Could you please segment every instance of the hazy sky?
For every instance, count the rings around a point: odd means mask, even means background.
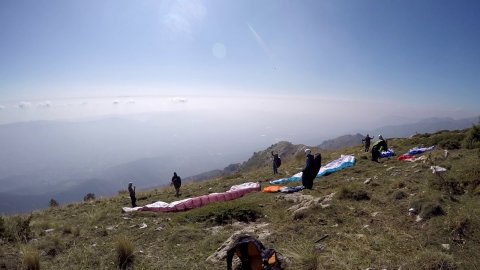
[[[384,1],[344,1],[338,0],[288,1],[276,0],[252,1],[198,0],[180,1],[84,0],[80,1],[58,0],[2,0],[0,4],[0,115],[2,123],[29,119],[11,112],[7,114],[8,108],[25,109],[32,106],[54,107],[58,98],[112,97],[107,102],[112,103],[117,95],[137,97],[147,95],[194,97],[220,96],[229,97],[244,96],[283,97],[287,101],[293,97],[316,98],[340,106],[347,102],[351,108],[380,104],[396,106],[395,114],[417,114],[410,107],[432,108],[431,113],[439,111],[440,115],[465,116],[479,113],[480,83],[480,1]]]

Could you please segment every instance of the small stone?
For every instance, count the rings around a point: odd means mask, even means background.
[[[396,167],[392,166],[394,167],[390,167],[386,169],[387,172],[392,170]]]
[[[380,212],[374,212],[373,214],[372,212],[372,217],[376,217]]]
[[[141,229],[147,228],[147,224],[146,223],[142,223],[139,227]]]
[[[315,249],[320,251],[324,250],[326,246],[323,244],[319,243],[314,245]]]
[[[56,229],[50,228],[52,229],[46,229],[45,232],[47,233],[52,232]]]
[[[441,245],[443,249],[448,250],[450,250],[450,244],[443,244]]]
[[[416,220],[414,221],[419,222],[423,220],[420,216],[421,215],[417,215]]]
[[[164,228],[160,226],[161,227],[158,227],[154,230],[157,231],[162,231]]]
[[[363,234],[355,234],[355,237],[358,239],[363,239],[367,237]]]
[[[371,182],[372,178],[367,178],[364,182],[364,184],[369,184]]]

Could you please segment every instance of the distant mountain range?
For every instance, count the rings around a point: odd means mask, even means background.
[[[379,134],[386,138],[397,138],[408,137],[420,133],[433,133],[442,130],[460,130],[471,127],[474,124],[479,124],[480,118],[478,117],[470,117],[472,118],[458,119],[457,120],[450,118],[430,118],[414,123],[398,125],[390,125],[381,127],[370,131],[366,131],[364,135],[358,133],[354,135],[344,135],[336,138],[323,141],[318,147],[324,150],[336,150],[361,144],[363,138],[365,138],[367,133],[376,139]]]
[[[442,130],[460,130],[471,127],[474,124],[480,123],[480,116],[476,117],[473,117],[461,119],[443,118],[430,118],[417,122],[408,124],[396,125],[392,125],[384,126],[373,130],[368,133],[372,136],[377,136],[380,134],[387,138],[397,137],[399,138],[404,137],[408,137],[420,133],[431,133]]]
[[[325,150],[336,150],[357,145],[361,143],[363,138],[365,138],[365,136],[358,133],[354,135],[345,135],[338,137],[337,138],[323,141],[318,147]]]

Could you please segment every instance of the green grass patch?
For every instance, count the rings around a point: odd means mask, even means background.
[[[253,222],[262,216],[262,209],[255,203],[236,200],[237,201],[233,201],[218,203],[214,203],[201,208],[191,210],[180,215],[177,220],[182,220],[190,222],[209,222],[218,225],[228,224],[235,221],[248,222]]]
[[[342,200],[353,200],[357,201],[366,200],[370,200],[370,196],[368,194],[363,188],[357,186],[351,185],[353,186],[341,187],[338,193],[338,198]]]

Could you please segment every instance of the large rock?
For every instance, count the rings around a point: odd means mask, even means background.
[[[240,236],[248,234],[252,236],[257,236],[259,240],[263,240],[271,234],[266,228],[269,224],[267,223],[261,223],[259,224],[250,224],[235,232],[211,255],[205,260],[208,262],[215,263],[219,263],[225,260],[227,255],[227,251],[232,248],[234,243]]]
[[[295,212],[300,209],[304,209],[301,211],[304,211],[309,208],[317,205],[323,208],[328,207],[330,202],[333,200],[335,193],[330,194],[322,197],[315,197],[311,195],[306,195],[299,193],[291,193],[293,194],[280,195],[276,198],[283,199],[287,201],[295,203],[294,205],[287,209],[287,211]]]

